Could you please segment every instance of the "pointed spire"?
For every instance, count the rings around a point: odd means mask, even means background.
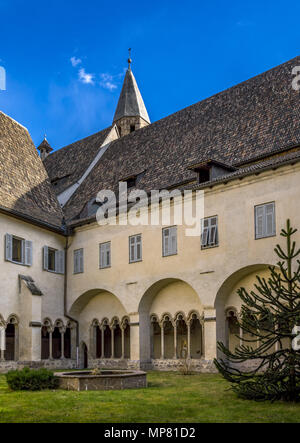
[[[46,137],[46,133],[44,136],[44,139],[41,144],[37,148],[40,152],[41,159],[44,160],[49,154],[53,149],[50,145]]]
[[[132,61],[131,56],[131,48],[129,48],[128,51],[129,55],[128,62],[128,70],[131,70],[131,65]]]
[[[129,49],[128,68],[125,77],[121,93],[119,99],[113,122],[116,122],[120,120],[125,117],[138,117],[144,120],[144,122],[148,124],[150,123],[150,119],[143,100],[136,81],[131,68],[132,61],[131,56],[131,48]]]

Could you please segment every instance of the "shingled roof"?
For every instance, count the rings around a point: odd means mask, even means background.
[[[39,157],[31,138],[26,128],[25,128],[0,111],[0,208],[16,214],[23,215],[29,218],[46,223],[54,227],[61,227],[63,215],[61,209],[51,186],[48,176],[41,160]]]
[[[55,193],[57,195],[73,184],[77,182],[84,173],[95,157],[102,144],[110,132],[112,127],[111,126],[86,138],[80,140],[52,153],[44,160],[44,164],[54,188]]]
[[[94,198],[101,189],[117,189],[119,180],[123,177],[131,176],[140,171],[144,171],[139,180],[138,187],[147,191],[171,186],[187,180],[195,178],[195,173],[187,168],[191,165],[213,159],[229,165],[241,164],[255,158],[269,155],[292,146],[300,145],[300,106],[299,93],[292,88],[292,68],[300,64],[300,56],[262,74],[191,106],[113,142],[100,161],[69,201],[64,209],[66,217],[69,221],[79,215],[87,202]],[[85,151],[90,148],[85,146]]]

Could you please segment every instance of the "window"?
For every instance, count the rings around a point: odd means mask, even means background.
[[[100,244],[99,254],[100,256],[100,269],[102,269],[109,268],[111,265],[111,243],[109,242],[104,243]]]
[[[130,133],[134,132],[135,130],[135,125],[130,125]]]
[[[83,273],[84,271],[84,266],[83,253],[83,249],[79,249],[74,251],[74,274]]]
[[[272,236],[276,235],[275,211],[275,203],[273,202],[271,203],[264,204],[255,207],[255,238],[258,239]]]
[[[47,246],[44,246],[43,251],[43,269],[47,271],[56,273],[60,274],[64,274],[65,272],[65,254],[64,250],[58,250],[51,248]]]
[[[164,228],[162,231],[162,241],[163,257],[167,256],[176,255],[177,253],[177,228],[178,227],[174,226],[172,227]]]
[[[206,218],[202,220],[201,239],[201,246],[202,248],[206,248],[218,246],[219,242],[218,235],[218,218],[219,217],[216,216],[212,217]]]
[[[33,251],[32,242],[17,237],[10,234],[5,234],[5,260],[18,264],[29,266],[33,265],[32,264],[32,257]]]
[[[141,234],[129,237],[129,262],[132,263],[137,262],[142,260],[142,239]]]
[[[14,237],[12,239],[12,261],[19,263],[22,263],[22,255],[23,257],[22,251],[22,240]]]
[[[54,249],[48,248],[48,270],[55,272],[55,253],[56,251]]]

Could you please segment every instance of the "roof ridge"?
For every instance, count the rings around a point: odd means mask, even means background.
[[[6,117],[11,120],[19,126],[24,129],[29,133],[29,132],[28,128],[21,124],[16,120],[12,118],[12,117],[0,110],[0,114],[4,115]]]

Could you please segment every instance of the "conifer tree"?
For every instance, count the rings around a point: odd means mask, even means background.
[[[291,227],[289,219],[287,221],[286,229],[282,229],[281,235],[286,241],[286,246],[282,249],[280,245],[276,245],[275,252],[280,260],[276,266],[269,267],[270,275],[268,279],[257,276],[254,290],[248,291],[243,287],[238,290],[238,294],[242,302],[242,306],[239,321],[241,344],[232,352],[222,343],[218,342],[218,347],[223,356],[220,360],[215,359],[215,365],[224,378],[232,383],[232,389],[242,398],[258,400],[271,400],[300,401],[300,352],[294,344],[297,340],[294,327],[300,324],[300,249],[296,249],[296,242],[291,239],[298,230]],[[243,369],[245,361],[252,369]]]

